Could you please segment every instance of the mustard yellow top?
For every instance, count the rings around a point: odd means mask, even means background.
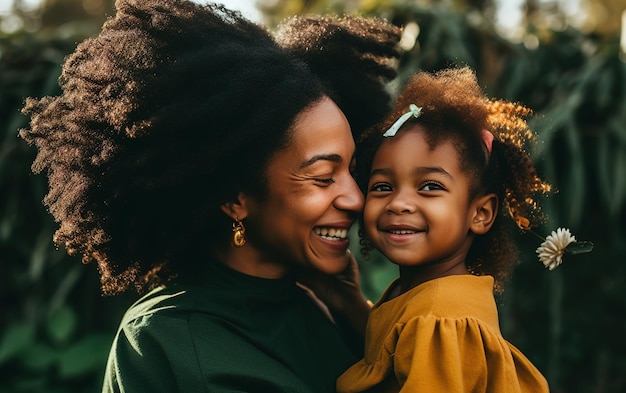
[[[547,381],[534,365],[515,347],[504,339],[499,329],[498,314],[493,293],[494,279],[490,276],[475,276],[470,274],[449,276],[428,281],[393,299],[384,301],[398,282],[392,283],[372,310],[367,327],[365,357],[342,374],[336,383],[338,393],[359,392],[399,392],[452,393],[469,392],[473,393],[490,392],[504,393],[521,392],[538,393],[549,392]]]

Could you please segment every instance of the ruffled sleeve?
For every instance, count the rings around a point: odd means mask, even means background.
[[[520,351],[505,340],[498,332],[494,332],[478,320],[469,318],[459,319],[425,316],[410,320],[403,326],[398,326],[399,332],[393,356],[393,372],[401,387],[400,392],[457,392],[540,393],[549,391],[545,378]]]
[[[457,275],[431,280],[391,300],[379,302],[372,311],[368,323],[366,339],[366,350],[364,358],[345,372],[337,381],[337,392],[342,393],[370,392],[481,393],[542,393],[549,392],[547,381],[535,366],[519,350],[504,339],[499,328],[497,310],[492,291],[494,278],[486,276]]]

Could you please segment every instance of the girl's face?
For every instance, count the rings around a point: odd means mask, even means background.
[[[411,128],[402,130],[393,137],[385,138],[375,155],[370,174],[364,211],[364,225],[372,244],[394,263],[403,266],[433,265],[439,271],[463,264],[472,241],[470,225],[473,216],[469,198],[470,177],[460,166],[458,153],[451,141],[443,142],[433,149],[427,144],[421,125],[416,125]]]
[[[275,155],[270,161],[267,171],[267,193],[261,198],[247,197],[248,213],[245,221],[248,244],[242,248],[251,247],[258,262],[287,268],[294,265],[314,268],[325,273],[334,274],[344,270],[347,264],[346,252],[349,243],[348,232],[358,213],[362,210],[364,199],[352,175],[354,160],[355,146],[349,125],[343,113],[332,100],[325,98],[305,112],[297,119],[293,136],[289,146]]]

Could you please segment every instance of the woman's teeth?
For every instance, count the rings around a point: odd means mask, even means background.
[[[341,240],[346,239],[348,234],[348,229],[333,228],[319,227],[318,228],[314,228],[314,232],[324,238],[330,240]]]

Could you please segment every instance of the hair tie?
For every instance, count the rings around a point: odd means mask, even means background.
[[[482,140],[486,147],[489,155],[491,154],[492,150],[492,146],[494,138],[494,135],[490,131],[486,129],[482,129],[481,132],[481,136]]]
[[[396,121],[388,130],[383,133],[383,137],[391,137],[395,136],[399,129],[408,120],[412,117],[417,118],[421,115],[422,108],[418,107],[414,104],[409,104],[409,111],[401,116]]]

